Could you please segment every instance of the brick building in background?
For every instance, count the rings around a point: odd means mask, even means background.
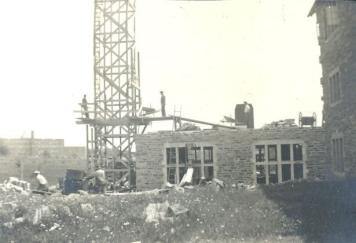
[[[320,63],[322,67],[322,74],[321,83],[323,90],[323,95],[322,99],[324,103],[323,110],[323,126],[327,132],[327,138],[326,142],[328,154],[332,163],[332,170],[335,175],[343,176],[356,175],[356,1],[344,0],[316,0],[309,13],[309,16],[316,14],[319,35],[318,40],[320,47]]]
[[[31,173],[35,170],[40,170],[47,178],[50,184],[55,184],[58,182],[58,178],[64,176],[67,169],[86,169],[86,151],[85,147],[72,147],[64,146],[64,139],[39,139],[31,137],[33,138],[9,139],[0,139],[0,165],[2,169],[0,171],[0,182],[12,175],[21,179],[21,174],[24,180],[31,181]]]

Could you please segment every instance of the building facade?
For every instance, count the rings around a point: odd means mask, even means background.
[[[50,184],[55,184],[58,182],[58,178],[64,176],[67,169],[86,169],[86,151],[85,147],[72,147],[64,146],[64,139],[48,139],[26,138],[22,138],[20,139],[0,139],[0,165],[2,169],[0,171],[0,182],[6,179],[10,176],[21,177],[25,180],[31,181],[31,173],[35,170],[40,170],[47,178]]]
[[[316,15],[318,32],[318,42],[320,46],[320,61],[322,68],[321,84],[323,89],[323,126],[327,132],[326,145],[327,153],[332,164],[332,170],[335,175],[342,176],[352,176],[356,174],[356,69],[356,1],[334,0],[316,0],[308,16]]]
[[[326,133],[323,128],[276,128],[272,129],[211,130],[178,132],[160,132],[141,135],[136,138],[136,185],[138,190],[145,190],[159,188],[167,182],[178,184],[189,166],[194,168],[193,179],[193,184],[197,184],[201,178],[209,179],[218,178],[229,184],[243,183],[248,184],[270,184],[308,178],[317,178],[324,179],[328,176],[330,165],[325,156],[326,147],[325,143]]]

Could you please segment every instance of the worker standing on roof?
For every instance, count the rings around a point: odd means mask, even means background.
[[[244,109],[244,113],[248,114],[249,113],[251,109],[250,104],[248,104],[245,100],[244,105],[245,105]]]
[[[40,171],[37,170],[33,172],[33,176],[34,176],[38,184],[37,190],[42,191],[46,191],[47,193],[48,189],[48,183],[46,179],[43,175],[40,174]]]
[[[165,95],[164,95],[163,91],[160,91],[161,97],[161,109],[162,117],[165,117],[166,115],[165,107],[166,101]]]
[[[88,104],[85,93],[83,99],[82,97],[82,102],[81,104],[83,112],[83,113],[87,119],[88,118],[89,118],[88,108]]]

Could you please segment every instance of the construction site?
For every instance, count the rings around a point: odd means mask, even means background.
[[[240,100],[230,106],[230,115],[224,115],[216,122],[184,114],[181,105],[167,107],[168,102],[174,103],[163,89],[155,91],[161,107],[147,106],[142,88],[145,81],[141,68],[143,60],[136,44],[136,36],[140,29],[136,22],[137,4],[135,0],[95,0],[93,22],[93,95],[84,95],[81,101],[73,105],[75,127],[85,130],[85,146],[66,146],[63,139],[43,139],[35,137],[34,131],[29,138],[0,138],[0,178],[3,182],[0,186],[0,242],[250,242],[355,242],[356,182],[356,95],[356,2],[340,0],[315,0],[304,13],[303,18],[316,18],[321,70],[322,116],[313,111],[307,114],[294,109],[295,119],[282,115],[281,119],[256,127],[260,109],[250,101]],[[197,6],[207,4],[207,0],[180,0]],[[223,4],[224,0],[215,0],[216,4]],[[276,97],[276,103],[284,102]]]

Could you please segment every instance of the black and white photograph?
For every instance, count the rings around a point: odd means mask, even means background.
[[[0,243],[122,243],[256,243],[310,243],[356,243],[356,0],[18,0],[0,2],[0,109],[2,113],[0,124]]]

